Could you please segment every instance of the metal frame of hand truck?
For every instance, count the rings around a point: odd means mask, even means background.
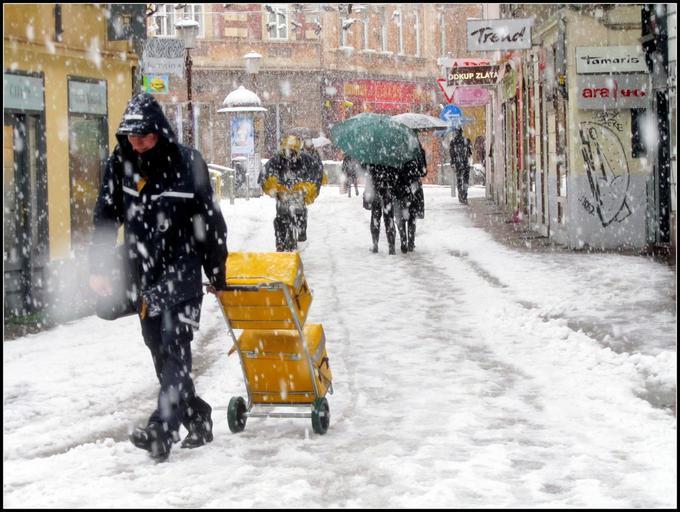
[[[227,285],[226,291],[260,292],[264,290],[282,291],[301,341],[314,392],[314,400],[310,402],[296,402],[269,404],[253,403],[253,393],[247,378],[244,356],[239,345],[227,314],[221,302],[220,307],[226,323],[235,348],[238,353],[248,396],[248,402],[244,417],[277,418],[310,418],[314,421],[314,415],[318,414],[326,424],[326,428],[330,421],[330,411],[326,402],[325,411],[315,409],[320,399],[326,398],[320,395],[314,369],[314,365],[304,333],[303,325],[297,313],[289,287],[284,282],[274,281],[270,283],[260,283],[252,285]],[[303,407],[311,408],[310,412],[273,412],[276,408]],[[327,391],[333,395],[333,385],[329,383]],[[326,433],[324,430],[316,433]]]

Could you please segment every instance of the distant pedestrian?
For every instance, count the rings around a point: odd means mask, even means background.
[[[395,219],[400,237],[400,248],[402,253],[413,251],[415,247],[416,223],[416,218],[424,218],[424,198],[421,179],[427,174],[427,165],[424,149],[420,145],[418,158],[405,163],[399,174],[394,188],[395,206]]]
[[[474,145],[475,161],[485,166],[485,140],[484,136],[480,135],[475,139]]]
[[[459,201],[463,204],[467,204],[467,192],[469,180],[470,168],[469,160],[472,154],[472,149],[470,140],[464,137],[462,128],[459,128],[450,144],[449,149],[451,164],[456,173]]]
[[[129,279],[138,292],[136,308],[140,318],[142,336],[151,353],[160,388],[156,408],[144,428],[137,427],[130,433],[130,440],[136,447],[147,450],[156,461],[166,460],[175,441],[181,424],[189,431],[181,448],[195,448],[213,440],[211,407],[197,395],[191,375],[192,367],[191,341],[194,329],[198,328],[203,293],[202,270],[211,283],[210,290],[217,294],[226,288],[227,228],[218,204],[214,200],[207,165],[199,152],[178,142],[160,106],[150,93],[140,93],[130,100],[116,135],[118,143],[105,166],[101,187],[94,211],[94,230],[90,258],[90,286],[99,297],[111,296],[113,283],[106,265],[107,257],[114,249],[118,227],[124,226],[125,248],[124,255],[128,259]]]
[[[348,197],[351,197],[352,185],[354,185],[356,195],[359,196],[358,186],[357,169],[359,166],[361,164],[348,155],[346,155],[343,160],[342,166],[341,170],[345,178],[345,184],[348,193]]]
[[[307,205],[312,204],[317,197],[321,182],[318,176],[323,173],[319,166],[320,161],[316,160],[306,152],[302,152],[302,141],[297,135],[287,135],[281,140],[280,151],[266,163],[261,181],[261,185],[264,193],[276,198],[276,216],[274,220],[274,227],[276,250],[280,252],[296,250],[298,241],[302,242],[307,240],[306,234],[307,222]]]
[[[396,236],[394,218],[394,189],[399,169],[382,165],[367,165],[366,187],[364,193],[364,206],[370,206],[371,213],[370,230],[372,238],[372,252],[377,253],[380,231],[381,216],[384,221],[388,245],[389,254],[396,254],[395,247],[395,240]]]

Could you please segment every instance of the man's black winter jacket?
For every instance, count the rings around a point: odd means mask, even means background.
[[[129,104],[116,136],[119,142],[106,164],[101,189],[94,211],[94,231],[90,259],[90,269],[93,274],[106,274],[102,264],[114,247],[117,228],[124,224],[125,242],[132,269],[132,280],[153,313],[202,295],[201,265],[212,285],[219,290],[226,287],[225,265],[227,254],[227,227],[218,205],[214,201],[207,166],[199,152],[176,142],[174,133],[158,104],[151,95],[143,93],[134,97]],[[156,146],[140,155],[133,151],[126,134],[150,127],[161,136]]]

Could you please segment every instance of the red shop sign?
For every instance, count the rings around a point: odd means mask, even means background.
[[[354,100],[361,100],[369,102],[406,103],[412,103],[423,99],[415,96],[422,96],[422,89],[419,94],[416,84],[391,81],[358,80],[344,82],[343,89],[344,97]]]

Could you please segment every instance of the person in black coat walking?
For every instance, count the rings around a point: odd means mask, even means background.
[[[197,395],[191,375],[193,330],[198,328],[203,293],[201,267],[210,281],[209,291],[217,294],[226,288],[227,228],[218,204],[214,200],[207,165],[198,151],[177,142],[174,133],[156,100],[149,93],[140,93],[130,100],[116,135],[118,143],[106,164],[101,187],[94,211],[94,228],[90,256],[90,286],[98,296],[110,295],[113,287],[104,265],[115,246],[118,227],[124,226],[125,244],[132,284],[137,292],[137,302],[143,338],[151,353],[160,387],[156,409],[151,415],[145,428],[135,428],[129,438],[134,445],[150,452],[154,459],[161,461],[167,459],[173,442],[179,441],[179,428],[182,423],[188,431],[181,448],[195,448],[213,440],[211,407]]]
[[[424,197],[421,180],[427,173],[427,164],[424,149],[420,146],[417,158],[406,163],[399,174],[394,188],[395,204],[395,218],[400,238],[400,248],[402,253],[413,251],[415,247],[416,223],[416,218],[424,218]]]
[[[469,139],[464,137],[462,128],[458,128],[456,134],[450,144],[449,149],[452,167],[456,170],[457,183],[459,202],[467,205],[467,192],[470,170],[469,163],[469,159],[472,154],[472,147]]]
[[[367,180],[364,192],[364,206],[370,208],[371,214],[370,229],[373,243],[371,251],[377,254],[380,231],[381,216],[383,217],[388,243],[389,254],[396,254],[395,247],[394,199],[393,195],[399,170],[389,166],[369,164],[367,168]]]

